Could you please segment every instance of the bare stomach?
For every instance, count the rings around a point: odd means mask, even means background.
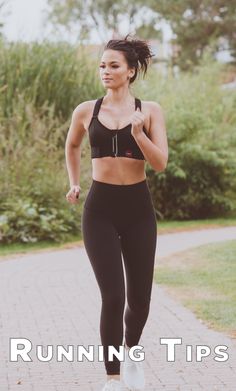
[[[124,185],[133,184],[141,181],[146,179],[145,166],[145,161],[143,160],[134,159],[123,157],[105,157],[101,158],[92,158],[92,178],[95,180],[107,183],[113,184]]]

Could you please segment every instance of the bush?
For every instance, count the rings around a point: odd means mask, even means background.
[[[58,208],[58,205],[54,206],[50,205],[44,206],[44,203],[41,205],[31,198],[24,198],[22,197],[18,199],[11,199],[1,205],[0,228],[0,241],[4,243],[19,242],[36,242],[42,240],[51,240],[57,242],[64,240],[66,234],[73,231],[78,231],[79,235],[79,227],[78,220],[75,219],[68,209],[64,208]]]
[[[236,163],[235,159],[236,141],[236,135],[235,131],[236,117],[235,105],[236,99],[236,91],[223,90],[220,83],[224,72],[224,66],[205,57],[195,73],[180,73],[177,79],[170,76],[165,80],[153,70],[149,75],[147,82],[143,83],[137,94],[143,95],[143,99],[158,101],[163,108],[165,113],[169,150],[169,157],[167,169],[160,173],[154,172],[151,167],[147,164],[147,172],[157,214],[160,218],[177,219],[183,219],[217,217],[225,217],[236,212]]]
[[[234,204],[230,197],[229,190],[234,179],[233,174],[235,170],[235,163],[232,168],[233,155],[228,155],[224,150],[219,153],[203,149],[198,145],[186,145],[181,154],[170,149],[169,162],[166,170],[160,173],[154,172],[149,166],[148,175],[150,183],[150,188],[153,195],[155,209],[158,217],[168,219],[184,220],[185,219],[198,219],[225,216],[234,209]]]

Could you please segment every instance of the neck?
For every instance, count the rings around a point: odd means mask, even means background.
[[[134,96],[132,95],[128,89],[123,90],[125,89],[119,90],[120,89],[115,90],[111,89],[108,89],[107,94],[105,95],[103,100],[105,104],[107,103],[113,105],[118,105],[122,106],[122,105],[126,106],[130,104],[133,105],[134,100]]]

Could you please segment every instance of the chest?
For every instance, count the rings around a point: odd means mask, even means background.
[[[99,115],[98,114],[97,119],[100,125],[107,129],[107,130],[118,131],[125,129],[131,124],[130,119],[130,113],[126,112],[122,113],[122,117],[119,112],[115,112],[108,114],[105,110],[102,114],[100,109]],[[150,124],[150,117],[149,113],[144,113],[145,115],[144,128],[147,135],[149,134]]]
[[[142,159],[143,155],[136,142],[131,132],[132,124],[128,124],[120,129],[108,129],[100,122],[98,118],[94,118],[89,129],[89,138],[92,149],[92,157],[99,156],[121,156],[133,158],[138,158]],[[145,127],[143,127],[143,131],[147,134]]]

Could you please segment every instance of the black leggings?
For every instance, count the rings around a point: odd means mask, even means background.
[[[151,296],[157,235],[157,225],[152,200],[146,179],[138,183],[127,185],[120,185],[101,182],[93,179],[92,183],[85,201],[82,218],[82,231],[85,248],[96,277],[101,293],[102,305],[100,323],[100,334],[104,352],[105,367],[107,374],[120,374],[120,362],[115,356],[112,361],[108,361],[108,346],[113,345],[118,351],[123,342],[123,318],[125,302],[125,283],[122,260],[123,256],[125,271],[127,294],[127,305],[124,318],[125,324],[125,342],[130,347],[137,345],[148,316]]]

